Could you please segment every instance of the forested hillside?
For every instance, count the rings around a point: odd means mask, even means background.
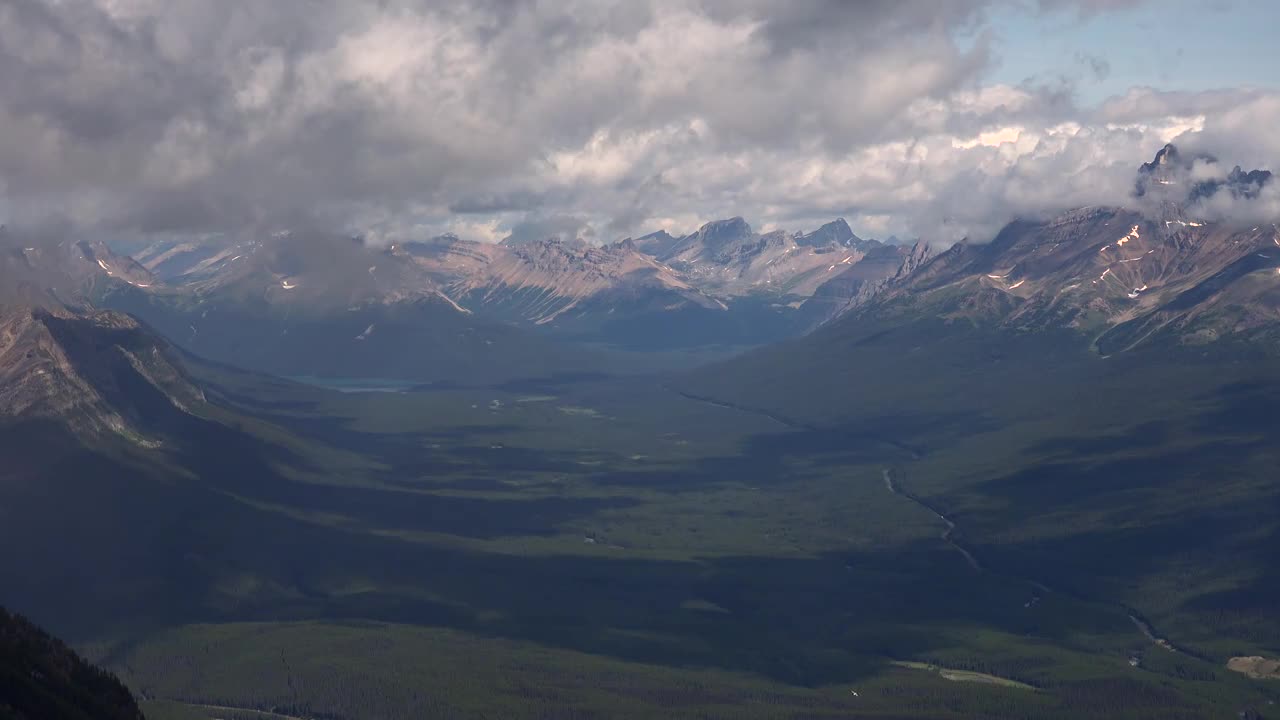
[[[140,720],[143,716],[129,691],[112,675],[84,661],[59,640],[49,635],[22,617],[0,608],[0,720]]]

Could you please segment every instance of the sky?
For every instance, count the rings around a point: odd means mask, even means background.
[[[1117,6],[1113,11],[1084,14],[1040,13],[1016,9],[994,14],[988,27],[995,35],[994,45],[998,60],[987,82],[1013,84],[1066,78],[1075,82],[1080,101],[1094,104],[1138,86],[1171,91],[1202,91],[1241,86],[1280,88],[1280,78],[1274,70],[1277,53],[1273,30],[1280,26],[1280,4],[1269,0],[1170,0]]]
[[[1130,203],[1135,169],[1167,142],[1220,157],[1223,165],[1280,169],[1279,50],[1264,34],[1280,24],[1280,3],[1243,0],[790,0],[472,0],[468,2],[285,0],[0,0],[0,223],[122,239],[261,236],[302,227],[362,235],[370,243],[402,242],[447,233],[481,241],[559,236],[606,242],[659,229],[683,234],[710,220],[741,215],[759,229],[807,230],[840,215],[862,236],[984,241],[1011,219],[1088,205]],[[1247,209],[1216,203],[1218,211],[1280,216],[1280,197],[1271,192]]]

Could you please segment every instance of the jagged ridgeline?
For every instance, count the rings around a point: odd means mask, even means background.
[[[127,258],[96,247],[80,265],[100,276],[93,295],[96,302],[140,316],[187,349],[218,360],[284,375],[359,375],[468,383],[498,381],[550,372],[615,371],[627,364],[598,350],[653,351],[749,347],[801,334],[866,295],[900,272],[911,251],[907,246],[857,238],[844,220],[833,221],[812,232],[756,232],[741,218],[711,222],[680,238],[663,232],[603,245],[568,237],[484,244],[450,235],[373,247],[356,238],[309,232],[280,232],[267,237],[156,243]],[[649,370],[647,357],[631,362]]]

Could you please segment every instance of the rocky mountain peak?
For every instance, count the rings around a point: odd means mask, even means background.
[[[1159,150],[1153,160],[1140,166],[1135,184],[1135,197],[1143,197],[1156,191],[1161,200],[1175,205],[1193,203],[1211,197],[1221,191],[1229,193],[1232,197],[1249,199],[1257,197],[1261,190],[1272,178],[1271,171],[1256,169],[1245,172],[1239,164],[1227,173],[1217,170],[1219,163],[1217,156],[1207,153],[1183,154],[1172,144],[1168,144]]]
[[[1142,169],[1147,172],[1151,172],[1161,166],[1170,165],[1176,165],[1180,164],[1180,156],[1177,147],[1170,142],[1160,149],[1152,161],[1143,165]]]
[[[102,240],[81,240],[75,244],[75,248],[86,262],[94,265],[109,276],[138,287],[147,288],[157,283],[156,277],[145,267],[129,256],[116,253]]]
[[[718,247],[750,237],[753,233],[751,226],[741,217],[734,217],[729,219],[713,221],[705,224],[693,235],[696,241],[711,247]]]
[[[579,239],[548,238],[544,240],[525,243],[512,249],[515,256],[534,263],[571,259],[579,262],[591,260],[594,254],[596,260],[600,260],[614,252],[626,252],[616,246],[608,248],[599,248]]]
[[[855,235],[843,217],[823,225],[815,231],[805,234],[796,233],[796,243],[801,246],[822,247],[833,245],[848,246],[861,242],[860,238]]]
[[[895,277],[902,278],[914,273],[917,269],[929,261],[933,256],[932,247],[926,242],[917,240],[903,259]]]
[[[637,250],[654,257],[662,257],[667,254],[679,243],[680,239],[672,235],[665,230],[659,230],[634,239],[629,238],[623,242],[632,242]]]
[[[1211,196],[1224,189],[1234,198],[1252,199],[1258,197],[1263,187],[1272,180],[1272,171],[1256,169],[1246,172],[1242,170],[1241,166],[1236,165],[1223,180],[1210,180],[1199,183],[1193,187],[1191,195],[1193,200]]]

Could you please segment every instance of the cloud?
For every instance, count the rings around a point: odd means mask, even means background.
[[[324,227],[385,242],[452,231],[477,239],[601,233],[602,240],[659,227],[684,230],[708,218],[743,215],[759,225],[809,226],[839,214],[877,230],[949,240],[1000,225],[1013,214],[1041,212],[1060,204],[1117,202],[1132,185],[1132,170],[1172,136],[1209,146],[1227,162],[1260,147],[1266,158],[1280,158],[1279,141],[1265,132],[1280,116],[1277,96],[1253,89],[1181,94],[1138,89],[1095,108],[1078,108],[1070,86],[984,85],[994,57],[983,24],[1008,3],[992,0],[925,1],[602,0],[348,3],[337,0],[64,0],[10,0],[0,5],[0,212],[17,221],[57,216],[76,227],[119,234],[271,231],[283,227]],[[1131,5],[1100,0],[1012,1],[1033,11],[1085,16]],[[1105,60],[1089,57],[1094,73],[1105,74]]]
[[[549,217],[526,219],[515,224],[510,233],[502,242],[511,245],[519,245],[548,239],[571,240],[594,236],[594,232],[584,218],[565,215],[554,215]]]
[[[1076,53],[1075,57],[1075,61],[1089,70],[1093,80],[1100,82],[1108,78],[1111,72],[1111,66],[1109,61],[1102,57],[1096,55],[1085,53]]]
[[[1273,180],[1262,187],[1256,197],[1244,197],[1234,194],[1227,190],[1220,190],[1197,204],[1193,209],[1197,216],[1206,219],[1228,222],[1242,227],[1275,223],[1280,220],[1280,183]]]

